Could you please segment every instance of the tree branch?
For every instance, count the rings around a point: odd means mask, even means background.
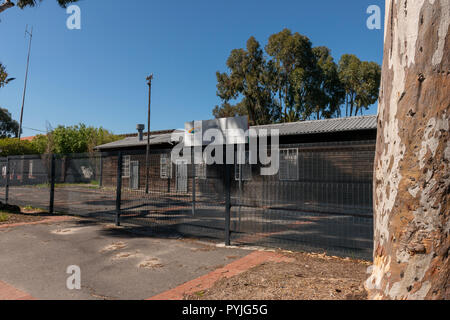
[[[0,13],[6,10],[7,9],[12,7],[16,5],[10,1],[12,0],[5,0],[5,2],[1,4],[0,5]]]

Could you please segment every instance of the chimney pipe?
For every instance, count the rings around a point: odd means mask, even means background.
[[[138,141],[143,141],[143,132],[145,128],[145,125],[143,124],[138,124],[136,128],[138,132]]]

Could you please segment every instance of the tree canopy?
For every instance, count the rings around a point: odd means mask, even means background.
[[[6,109],[0,107],[0,138],[6,138],[14,136],[12,135],[17,135],[19,129],[19,125],[17,121],[13,120],[10,112]],[[0,63],[0,88],[4,87],[7,84],[15,78],[9,78],[8,74],[6,71],[6,67]]]
[[[34,138],[32,142],[36,150],[36,152],[40,154],[45,153],[55,153],[60,154],[92,152],[95,146],[115,141],[121,138],[102,128],[97,128],[90,126],[89,127],[84,124],[78,124],[80,125],[68,126],[59,126],[47,134],[45,135],[39,135]]]
[[[12,119],[11,113],[6,109],[0,107],[0,138],[10,138],[17,135],[19,129],[19,125],[17,121]]]
[[[248,114],[251,125],[278,122],[289,122],[302,120],[338,117],[342,115],[341,108],[346,108],[346,116],[360,114],[376,101],[380,83],[381,68],[377,63],[361,61],[354,55],[343,55],[339,64],[335,62],[330,49],[324,46],[313,47],[309,37],[285,29],[270,36],[264,50],[254,37],[250,37],[245,48],[232,50],[227,62],[228,72],[217,72],[217,94],[223,105],[214,107],[213,112],[214,117],[223,117]]]
[[[381,76],[381,69],[379,65],[373,62],[360,61],[355,55],[345,54],[342,57],[339,63],[339,77],[345,91],[345,105],[346,115],[356,115],[366,109],[377,100],[379,91]]]
[[[26,7],[31,7],[35,6],[38,1],[36,0],[17,0],[16,3],[15,3],[10,0],[4,0],[4,1],[0,6],[0,13],[6,10],[7,9],[14,7],[16,5],[20,8],[22,9]],[[56,0],[59,5],[65,9],[67,5],[71,3],[77,2],[80,0]],[[39,0],[40,3],[43,0]]]
[[[4,138],[0,139],[0,156],[35,154],[43,154],[54,153],[59,154],[82,153],[93,152],[95,146],[119,140],[121,137],[113,134],[108,130],[101,128],[97,128],[83,124],[72,126],[59,126],[47,134],[36,135],[31,141],[18,140],[17,138]]]
[[[0,65],[0,88],[4,87],[5,85],[14,80],[16,79],[14,78],[9,78],[7,73],[6,68],[1,62]]]

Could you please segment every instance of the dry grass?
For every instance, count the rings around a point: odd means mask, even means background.
[[[363,283],[367,277],[366,271],[370,262],[332,257],[318,254],[296,253],[283,253],[288,257],[293,258],[293,262],[273,263],[274,262],[264,263],[234,277],[220,280],[209,290],[198,292],[186,297],[186,299],[197,300],[326,300],[359,300],[366,299],[367,295],[363,287]]]
[[[21,223],[34,222],[43,220],[45,217],[37,215],[38,214],[28,213],[27,214],[21,213],[10,213],[0,212],[0,225],[10,224]]]

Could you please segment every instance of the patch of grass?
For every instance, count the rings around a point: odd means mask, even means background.
[[[55,188],[72,187],[81,187],[89,189],[97,189],[99,188],[98,184],[93,183],[95,182],[92,182],[88,183],[59,183],[55,184]]]
[[[200,291],[193,293],[198,297],[203,297],[205,295],[205,291]]]
[[[34,213],[41,212],[47,211],[45,209],[34,207],[30,205],[26,205],[28,206],[22,207],[22,208],[23,211],[34,212]]]
[[[2,212],[0,212],[0,222],[6,222],[9,218],[10,217],[9,214]]]
[[[92,181],[88,183],[55,183],[55,188],[74,187],[84,187],[90,189],[98,189],[100,188],[99,183],[98,181]],[[49,188],[52,186],[48,183],[45,183],[41,184],[33,185],[33,187],[38,188]]]
[[[32,186],[36,188],[42,188],[40,189],[45,188],[50,188],[50,184],[48,183],[43,183],[41,184],[37,184]]]

